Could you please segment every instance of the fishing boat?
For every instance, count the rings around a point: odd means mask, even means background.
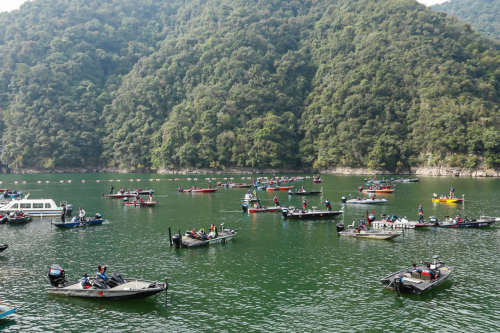
[[[131,206],[136,207],[141,207],[139,206],[145,207],[156,206],[160,203],[157,201],[134,201],[130,202],[123,202],[123,205],[129,207]]]
[[[434,193],[432,198],[432,202],[441,203],[452,204],[456,203],[460,203],[464,202],[464,195],[462,195],[462,198],[453,197],[447,196],[443,196],[437,197],[439,196],[435,193]]]
[[[318,177],[314,177],[313,179],[313,183],[322,183],[323,181],[319,176]]]
[[[283,208],[281,211],[284,218],[291,219],[318,219],[333,218],[343,213],[343,210],[338,211],[318,210],[317,211],[317,207],[312,207],[312,209],[307,210],[303,210],[297,209],[293,207]]]
[[[103,221],[101,214],[97,213],[95,217],[86,219],[81,221],[75,216],[71,221],[72,222],[52,222],[52,225],[59,228],[69,228],[84,227],[96,225],[100,225],[104,222]]]
[[[343,224],[337,224],[337,231],[340,236],[344,236],[356,238],[372,239],[377,240],[387,240],[392,239],[399,236],[404,233],[401,231],[397,231],[375,230],[370,229],[362,230],[355,227],[353,221],[353,225],[348,225],[348,229],[346,232]]]
[[[418,178],[402,178],[394,180],[395,182],[408,183],[414,183],[419,182],[420,179]]]
[[[4,214],[0,214],[0,224],[4,224],[8,222],[8,214],[2,215]]]
[[[131,278],[123,278],[119,273],[115,272],[110,279],[104,281],[100,278],[89,278],[90,288],[84,287],[80,281],[72,284],[68,283],[65,278],[65,270],[58,265],[55,264],[50,267],[48,275],[49,281],[52,287],[47,289],[48,294],[63,296],[87,298],[113,300],[139,299],[152,296],[168,289],[168,283],[158,283],[160,282]]]
[[[495,222],[500,221],[500,218],[496,217],[484,216],[480,215],[479,219],[468,219],[467,217],[463,218],[458,217],[453,219],[448,217],[442,222],[436,222],[436,227],[447,228],[465,228],[484,227],[488,227],[495,223]]]
[[[343,199],[342,201],[349,204],[384,204],[390,201],[387,199],[380,199],[373,197],[371,198],[361,198],[346,200],[344,201]]]
[[[149,190],[145,190],[137,191],[137,194],[142,195],[149,195],[151,191],[152,194],[155,193],[155,190],[151,190],[153,189]],[[133,193],[135,193],[134,191]]]
[[[21,210],[25,213],[30,215],[33,217],[43,217],[60,216],[62,209],[62,205],[65,205],[67,209],[67,215],[70,215],[73,210],[73,206],[68,204],[64,201],[60,202],[60,206],[57,206],[53,199],[29,199],[29,194],[21,199],[17,199],[10,201],[5,205],[0,208],[0,213],[7,213],[16,212]]]
[[[7,249],[8,248],[8,244],[0,244],[0,252],[1,252]]]
[[[434,227],[438,220],[436,216],[430,216],[427,222],[414,221],[410,221],[405,215],[401,218],[394,216],[388,216],[385,214],[381,214],[382,220],[372,222],[371,225],[374,229],[378,229],[391,228],[398,229],[396,228],[405,229],[421,229],[425,228]]]
[[[320,191],[309,191],[295,190],[295,192],[292,192],[290,189],[288,192],[289,195],[316,195],[321,194],[323,193],[323,189],[322,187]]]
[[[103,194],[103,197],[114,198],[120,199],[134,197],[138,194],[127,192],[123,192],[125,193],[109,194]]]
[[[284,191],[289,190],[295,186],[275,186],[273,187],[266,187],[265,190],[268,191]]]
[[[23,193],[16,190],[9,190],[11,189],[4,191],[2,195],[3,198],[14,198],[21,197]]]
[[[24,214],[24,213],[21,215],[13,213],[10,213],[9,217],[8,215],[8,223],[11,224],[24,224],[30,222],[32,218],[29,214]]]
[[[214,238],[206,237],[199,235],[194,235],[188,230],[184,236],[182,236],[180,234],[175,234],[170,240],[170,244],[175,246],[177,248],[185,247],[190,248],[198,247],[223,243],[225,243],[233,239],[233,237],[237,235],[238,232],[237,229],[230,229],[224,228],[224,224],[221,224],[221,231],[218,231],[216,236]]]
[[[212,189],[210,188],[199,188],[195,189],[192,189],[191,192],[194,193],[212,193],[217,191],[219,189],[217,188]]]
[[[254,185],[251,184],[245,183],[231,183],[227,186],[231,188],[250,188]]]
[[[441,261],[438,261],[439,256],[435,255],[432,263],[429,263],[429,268],[426,263],[421,263],[415,267],[406,268],[397,272],[391,274],[381,279],[381,283],[388,289],[397,291],[399,296],[402,293],[406,293],[419,295],[435,288],[443,284],[451,275],[453,271],[453,267],[450,266]],[[424,274],[425,270],[430,268],[438,276],[434,279],[430,275]]]
[[[276,206],[278,207],[270,207],[262,206],[264,207],[254,208],[247,208],[248,213],[260,213],[273,212],[277,212],[282,210],[282,207]]]
[[[391,188],[381,189],[369,189],[371,188],[362,190],[363,193],[376,193],[389,194],[394,192],[396,190]]]
[[[0,319],[12,314],[17,310],[17,307],[14,306],[9,304],[3,303],[0,302]]]

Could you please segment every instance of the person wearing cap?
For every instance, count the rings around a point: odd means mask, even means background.
[[[424,222],[424,218],[423,207],[421,203],[418,209],[419,219],[419,223],[423,223]]]
[[[417,269],[417,264],[415,263],[413,263],[412,268],[411,267],[410,272],[412,272],[420,274],[422,273],[422,270],[418,268]]]
[[[430,264],[428,262],[425,269],[422,271],[422,275],[425,275],[430,276],[431,279],[433,279],[437,278],[437,274],[430,268]]]
[[[331,202],[330,204],[328,197],[324,202],[324,203],[326,207],[329,212],[331,211]]]
[[[61,220],[64,224],[65,222],[65,218],[67,211],[66,205],[65,204],[61,204],[62,208],[61,216]]]
[[[84,221],[85,219],[85,212],[81,206],[79,209],[79,217],[80,221]]]
[[[87,289],[89,289],[91,286],[91,284],[88,278],[88,274],[86,273],[85,273],[81,280],[80,280],[82,288]]]
[[[104,281],[107,281],[108,279],[108,278],[105,272],[106,272],[107,265],[102,266],[100,265],[96,268],[98,269],[98,273],[96,274],[96,278],[100,278]]]

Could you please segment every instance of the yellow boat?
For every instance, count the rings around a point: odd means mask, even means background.
[[[432,198],[432,202],[442,203],[451,204],[456,203],[460,203],[464,202],[464,198],[459,198],[455,197],[451,198],[448,196],[444,196],[438,197],[437,194],[434,193]]]

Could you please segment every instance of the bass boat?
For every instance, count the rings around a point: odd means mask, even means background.
[[[316,206],[311,210],[302,210],[292,207],[288,208],[282,208],[282,214],[284,218],[291,219],[318,219],[333,218],[343,213],[343,210],[338,211],[318,210]]]
[[[429,263],[429,268],[426,263],[420,264],[415,268],[407,268],[391,274],[381,279],[381,283],[388,289],[397,291],[399,296],[402,293],[406,293],[419,295],[435,288],[443,284],[451,275],[453,271],[453,268],[441,261],[438,261],[439,256],[435,255],[433,258],[433,263]],[[434,276],[426,274],[429,269],[436,274]]]
[[[218,189],[219,188],[210,189],[212,188],[206,189],[208,188],[191,188],[193,189],[182,190],[186,193],[190,193],[188,192],[195,193],[212,193],[217,191]]]
[[[391,188],[387,188],[385,189],[365,189],[361,191],[364,193],[376,193],[389,194],[394,192],[396,190]]]
[[[464,219],[460,218],[453,219],[448,217],[445,221],[441,222],[436,222],[435,225],[442,228],[465,228],[484,227],[488,227],[495,223],[495,222],[500,221],[500,218],[496,217],[482,216],[482,215],[477,219],[468,219],[466,216]]]
[[[114,198],[120,199],[132,197],[134,197],[138,194],[132,193],[126,192],[126,193],[108,194],[103,194],[103,197]]]
[[[292,192],[290,189],[288,192],[289,195],[316,195],[321,194],[323,193],[323,189],[322,187],[320,191],[307,191],[295,190],[295,192]]]
[[[294,187],[292,186],[278,186],[274,187],[269,187],[265,188],[267,192],[268,191],[284,191],[289,190]]]
[[[8,244],[0,244],[0,252],[1,252],[7,249],[8,248]]]
[[[268,207],[262,206],[264,207],[254,208],[249,208],[248,206],[246,211],[249,213],[260,213],[273,212],[277,212],[282,210],[282,207],[276,206],[278,207]],[[245,212],[245,208],[243,208],[244,210]]]
[[[104,222],[103,221],[101,214],[96,214],[96,216],[90,219],[86,219],[82,221],[81,221],[77,219],[79,218],[75,217],[70,221],[72,222],[52,222],[52,226],[53,225],[59,228],[68,228],[85,227],[95,225],[100,225]]]
[[[367,229],[363,230],[359,228],[355,228],[353,221],[353,225],[348,225],[348,229],[346,232],[343,224],[337,224],[337,231],[340,236],[344,236],[356,238],[360,238],[380,240],[387,240],[392,239],[399,236],[404,233],[401,231],[393,231],[375,230]]]
[[[438,197],[436,193],[434,193],[432,198],[432,202],[441,203],[452,204],[456,203],[460,203],[464,202],[464,196],[461,197],[463,198],[452,197],[446,196],[442,196]]]
[[[47,289],[48,293],[54,295],[87,298],[113,300],[140,299],[152,296],[168,289],[167,278],[165,283],[161,283],[147,280],[130,278],[122,278],[120,274],[115,272],[111,278],[105,281],[100,278],[89,278],[90,286],[84,286],[80,281],[70,285],[65,278],[65,270],[59,266],[54,264],[50,267],[48,275],[49,281],[52,287]]]
[[[135,207],[139,206],[146,207],[155,206],[159,204],[159,202],[157,201],[142,201],[136,202],[132,201],[134,202],[123,202],[123,205],[128,207],[131,206]]]
[[[368,198],[357,198],[359,199],[354,199],[346,200],[345,203],[352,204],[384,204],[390,201],[387,199]]]
[[[29,222],[33,218],[28,214],[17,215],[14,213],[10,213],[9,217],[8,218],[8,223],[11,224],[24,224]]]
[[[185,236],[181,236],[180,232],[174,235],[173,236],[170,242],[172,246],[172,243],[177,248],[185,247],[187,248],[191,248],[228,242],[238,233],[237,229],[230,229],[224,228],[224,224],[221,224],[221,231],[217,232],[216,236],[213,238],[211,238],[206,235],[200,235],[198,234],[194,235],[189,231],[186,232]]]

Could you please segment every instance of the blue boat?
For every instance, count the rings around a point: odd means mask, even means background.
[[[1,195],[5,198],[13,198],[20,197],[22,196],[22,192],[18,192],[17,190],[13,190],[9,191],[6,191]]]
[[[9,315],[14,313],[17,309],[15,306],[7,304],[0,303],[0,319],[5,317]]]
[[[95,225],[100,225],[104,222],[102,218],[93,218],[88,220],[82,221],[77,220],[75,223],[72,219],[72,221],[63,223],[64,222],[52,222],[53,225],[59,228],[66,228],[85,227]]]

